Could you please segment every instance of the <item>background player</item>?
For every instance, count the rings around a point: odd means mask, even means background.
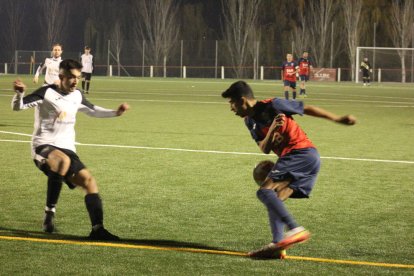
[[[300,95],[304,95],[305,98],[306,96],[306,90],[305,83],[310,80],[309,79],[310,71],[313,67],[311,61],[308,56],[308,52],[304,51],[302,56],[298,61],[299,70],[300,88]]]
[[[76,87],[81,77],[81,64],[77,61],[68,59],[61,62],[59,74],[60,84],[56,85],[44,86],[24,97],[25,85],[18,80],[14,82],[15,95],[12,101],[12,109],[17,111],[35,107],[35,127],[32,138],[32,157],[37,167],[47,175],[47,197],[45,211],[45,217],[43,225],[44,231],[52,233],[55,229],[54,220],[56,207],[63,181],[72,189],[79,185],[86,193],[85,200],[86,207],[92,224],[92,230],[88,238],[98,240],[120,240],[117,236],[111,234],[103,227],[103,213],[102,202],[98,192],[98,187],[94,178],[76,154],[75,141],[75,129],[76,115],[79,110],[90,116],[102,118],[120,116],[130,107],[125,103],[119,106],[117,110],[111,110],[96,106],[90,103]]]
[[[93,55],[90,53],[91,49],[89,46],[85,46],[84,49],[84,54],[82,54],[81,59],[82,67],[82,92],[86,93],[87,94],[89,93],[90,83],[94,67]],[[86,91],[85,89],[86,86]]]
[[[59,84],[59,65],[61,61],[61,56],[63,51],[62,49],[62,45],[58,44],[54,44],[52,47],[52,57],[50,58],[46,58],[44,62],[39,66],[35,74],[35,76],[33,80],[34,83],[38,83],[38,80],[39,76],[46,67],[45,79],[44,81],[44,85]]]
[[[272,170],[257,192],[258,199],[267,207],[271,231],[273,236],[272,242],[264,247],[248,253],[250,257],[259,258],[283,258],[283,251],[296,243],[305,241],[309,239],[310,233],[297,223],[287,210],[283,202],[286,198],[307,198],[314,186],[320,165],[320,157],[315,147],[304,132],[294,120],[292,115],[297,114],[302,115],[304,114],[325,119],[347,125],[352,125],[356,123],[356,119],[351,115],[339,116],[317,107],[303,104],[299,101],[291,101],[275,98],[262,101],[256,101],[252,90],[248,84],[241,80],[232,84],[227,90],[222,93],[222,97],[229,99],[231,111],[243,118],[250,133],[263,153],[268,154],[272,151],[279,157]],[[283,238],[285,225],[289,230]]]
[[[294,61],[293,60],[293,55],[289,53],[288,53],[286,57],[286,61],[282,63],[282,68],[281,77],[284,84],[284,90],[285,98],[289,100],[289,89],[291,89],[293,99],[296,99],[296,75],[298,67],[296,62]]]
[[[372,73],[372,68],[369,62],[367,57],[365,57],[361,63],[360,68],[360,73],[362,70],[363,80],[363,85],[365,86],[370,85],[370,73]]]

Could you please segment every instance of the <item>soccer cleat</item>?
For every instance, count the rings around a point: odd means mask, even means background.
[[[287,232],[284,239],[276,244],[277,247],[281,249],[287,249],[294,245],[294,244],[299,243],[306,242],[310,237],[310,232],[305,229],[306,228],[301,227],[297,227]]]
[[[55,229],[54,220],[55,213],[52,211],[45,211],[45,215],[43,225],[43,231],[50,233],[54,232]]]
[[[278,248],[277,244],[272,242],[273,243],[268,244],[261,248],[247,253],[250,258],[265,259],[285,259],[286,255],[286,250]]]
[[[118,241],[121,239],[117,236],[112,234],[104,228],[102,227],[101,227],[96,230],[92,230],[88,238],[92,240],[112,241]]]

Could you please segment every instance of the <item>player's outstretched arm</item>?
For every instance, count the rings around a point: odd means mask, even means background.
[[[305,105],[304,108],[304,114],[309,115],[315,117],[327,119],[341,124],[348,125],[354,125],[356,122],[356,118],[352,115],[348,115],[340,116],[318,107],[310,105]]]
[[[23,106],[22,99],[26,90],[26,86],[20,79],[16,79],[13,83],[13,88],[16,93],[15,94],[12,100],[11,105],[13,110],[16,111],[23,109],[22,106]]]

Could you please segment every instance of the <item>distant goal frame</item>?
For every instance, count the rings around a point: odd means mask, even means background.
[[[374,67],[371,69],[375,70],[375,50],[405,50],[412,51],[414,56],[414,48],[409,48],[389,47],[372,47],[358,46],[356,49],[356,55],[355,74],[355,83],[357,83],[359,82],[359,78],[360,58],[360,51],[363,50],[373,50],[374,52],[374,63],[372,66]]]

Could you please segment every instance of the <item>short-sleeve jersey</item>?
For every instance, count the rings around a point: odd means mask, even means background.
[[[290,81],[292,82],[296,82],[296,74],[293,72],[295,72],[297,68],[297,63],[294,61],[290,61],[292,62],[285,61],[282,65],[283,76],[284,80]]]
[[[286,115],[285,122],[275,134],[275,142],[271,150],[280,157],[296,149],[311,148],[316,148],[293,118],[292,115],[296,114],[303,115],[304,109],[303,102],[274,98],[261,101],[258,101],[254,108],[254,116],[244,118],[246,125],[250,132],[253,139],[258,143],[264,139],[269,130],[275,116],[282,113]]]
[[[48,84],[54,84],[56,80],[57,82],[59,79],[59,66],[62,60],[61,57],[57,58],[52,58],[54,57],[50,58],[46,58],[44,62],[45,67],[46,65],[45,82]]]
[[[27,96],[23,97],[23,93],[16,93],[12,101],[12,106],[14,110],[21,110],[33,107],[35,108],[34,132],[32,138],[32,155],[34,155],[34,151],[36,147],[47,144],[66,149],[76,152],[75,143],[75,129],[76,115],[78,111],[84,112],[88,115],[96,117],[112,117],[116,116],[116,111],[105,109],[94,105],[89,102],[79,90],[74,91],[66,94],[62,92],[54,85],[42,87]]]
[[[310,59],[306,59],[302,57],[301,57],[298,62],[299,70],[299,75],[304,75],[308,76],[310,71],[310,66],[312,66]]]
[[[82,72],[88,73],[92,73],[93,71],[93,55],[89,54],[88,55],[84,54],[82,54],[81,59],[82,67],[83,65]]]

